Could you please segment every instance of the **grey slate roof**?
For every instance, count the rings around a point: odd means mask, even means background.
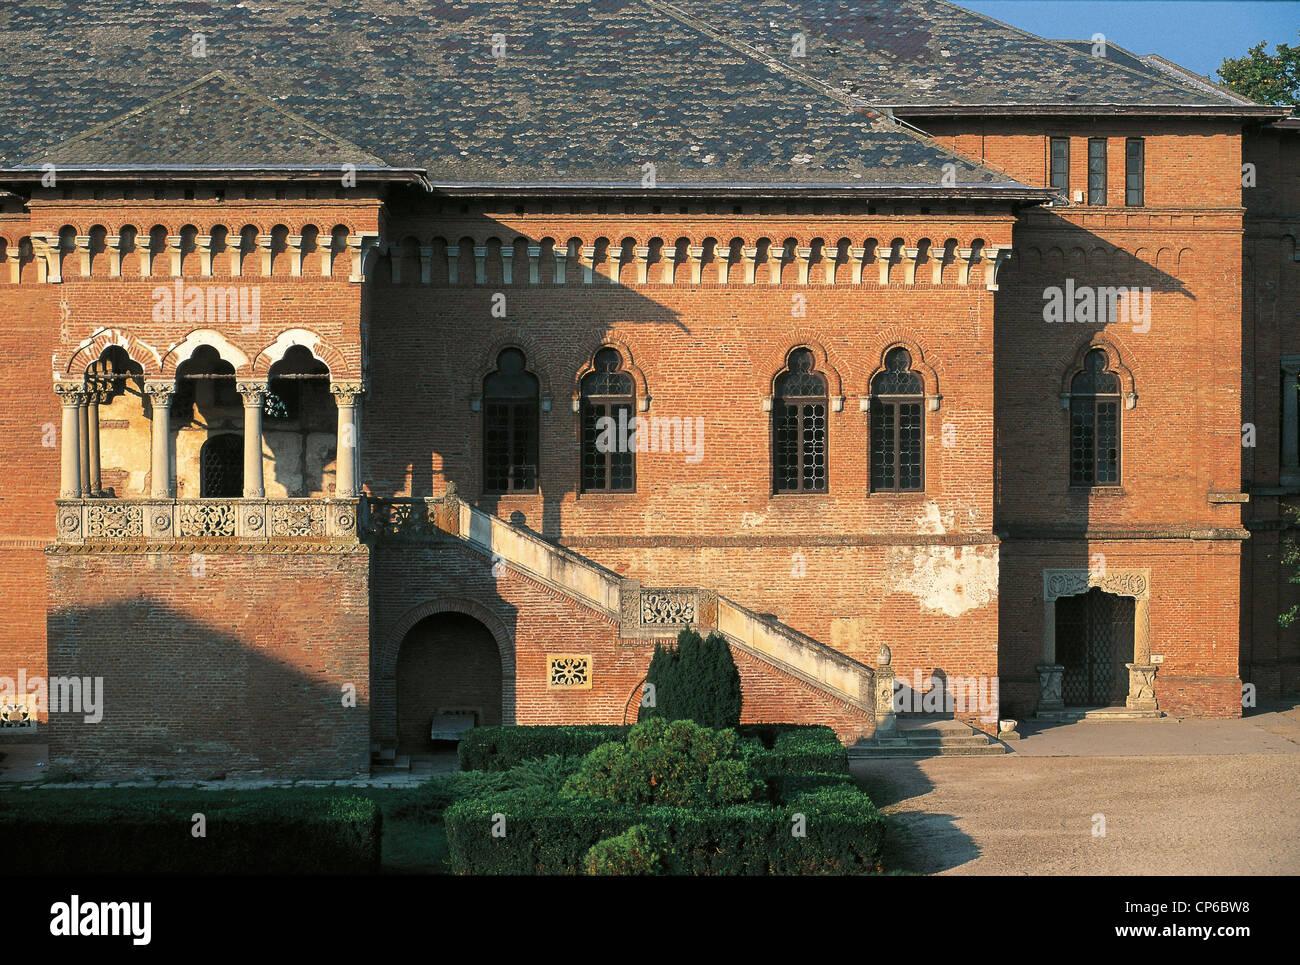
[[[1078,107],[1083,106],[1240,108],[1243,101],[1206,89],[1198,90],[1148,71],[1137,71],[1114,60],[1100,59],[941,0],[676,0],[681,7],[716,24],[725,24],[737,40],[789,54],[791,34],[797,31],[807,35],[806,69],[837,84],[852,83],[875,103],[902,111],[909,107]]]
[[[1059,87],[1075,98],[1195,98],[1188,88],[1091,59],[932,0],[838,3],[827,0],[693,0],[670,6],[658,0],[98,0],[0,1],[0,62],[6,64],[5,114],[0,119],[0,167],[44,162],[92,166],[166,165],[375,164],[426,169],[434,184],[640,185],[646,161],[655,164],[658,184],[939,188],[944,164],[952,163],[962,190],[1027,192],[1006,174],[982,167],[885,118],[870,106],[925,92],[931,99],[1035,95]],[[775,57],[756,48],[788,35],[793,25],[809,31],[808,58]],[[207,57],[191,57],[194,33],[204,34]],[[492,39],[504,38],[504,55],[492,56]],[[861,84],[856,94],[839,89],[851,77]],[[224,77],[192,86],[215,70]]]
[[[215,71],[127,113],[61,143],[28,156],[23,163],[39,165],[49,161],[59,166],[95,166],[109,160],[116,166],[214,167],[229,166],[234,158],[272,158],[277,165],[313,165],[337,167],[347,163],[370,166],[383,165],[385,161],[287,111]]]

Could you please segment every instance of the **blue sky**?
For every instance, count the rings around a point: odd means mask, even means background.
[[[1156,53],[1197,72],[1212,77],[1224,58],[1244,55],[1248,48],[1264,40],[1270,52],[1278,42],[1300,45],[1300,3],[1290,0],[1226,2],[1222,0],[953,0],[960,5],[1035,34],[1053,39],[1087,39],[1098,33],[1138,55]]]

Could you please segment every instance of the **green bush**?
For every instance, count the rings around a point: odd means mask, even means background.
[[[658,846],[652,839],[650,829],[643,825],[634,825],[621,834],[598,842],[585,854],[584,872],[589,875],[615,875],[620,876],[651,875],[660,873],[663,866]]]
[[[89,796],[85,793],[42,791],[22,796],[10,795],[0,805],[0,850],[27,873],[73,875],[100,874],[367,874],[380,870],[382,823],[380,808],[373,800],[356,794],[291,795],[284,792],[261,792],[245,797],[163,795],[147,801]],[[194,838],[192,816],[199,812],[206,817],[206,836]]]
[[[699,805],[723,805],[751,799],[762,786],[752,775],[749,764],[739,755],[734,731],[714,731],[687,720],[669,722],[654,718],[634,726],[624,742],[603,744],[588,754],[575,774],[564,784],[563,795],[571,797],[595,797],[628,804]]]
[[[640,706],[637,719],[692,720],[703,726],[720,729],[738,727],[741,715],[742,696],[739,672],[726,639],[713,632],[704,640],[695,630],[685,629],[679,634],[676,646],[670,649],[657,645],[647,675],[647,683],[654,686],[655,705],[651,707]]]
[[[581,758],[599,745],[612,740],[621,740],[631,728],[622,725],[549,725],[545,726],[509,726],[476,728],[469,730],[457,749],[461,771],[484,770],[506,770],[528,761],[555,754],[563,758]]]
[[[581,758],[601,744],[624,739],[631,729],[627,726],[560,725],[477,728],[470,732],[460,746],[461,777],[468,771],[501,771],[550,755],[556,755],[567,762]],[[794,772],[847,772],[847,753],[832,729],[821,725],[775,724],[745,724],[736,728],[742,750],[759,776],[766,778]],[[444,799],[438,811],[455,799],[454,795]]]
[[[590,798],[558,798],[536,791],[481,796],[457,802],[444,814],[452,867],[459,874],[577,874],[588,869],[588,854],[594,846],[639,824],[656,829],[652,840],[664,873],[746,875],[785,874],[864,874],[878,871],[884,824],[868,797],[852,787],[794,789],[789,800],[775,805],[747,803],[720,808],[637,806]],[[802,814],[804,837],[795,836],[796,818]]]

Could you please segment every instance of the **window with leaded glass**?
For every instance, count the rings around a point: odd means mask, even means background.
[[[485,379],[482,407],[484,422],[484,445],[483,452],[484,492],[501,493],[519,491],[535,491],[538,486],[538,436],[539,384],[537,378],[526,370],[525,356],[517,349],[502,350],[498,358],[497,370]]]
[[[1088,142],[1088,204],[1094,206],[1104,206],[1107,202],[1107,142],[1105,138],[1091,138]]]
[[[1065,137],[1052,137],[1050,141],[1050,185],[1062,196],[1068,199],[1069,191],[1070,141]]]
[[[912,369],[912,358],[906,349],[899,347],[886,352],[884,369],[872,378],[870,406],[870,460],[871,490],[876,491],[919,491],[924,489],[924,384],[920,375]]]
[[[1072,379],[1070,394],[1070,484],[1078,487],[1118,486],[1120,482],[1120,390],[1118,376],[1106,370],[1107,356],[1102,350],[1092,350],[1086,356],[1083,369]]]
[[[828,393],[825,378],[815,371],[815,358],[810,350],[800,348],[790,354],[786,370],[776,378],[772,410],[774,492],[825,492],[827,488],[827,429]]]
[[[583,492],[630,492],[635,490],[635,399],[633,378],[623,368],[619,353],[613,348],[603,348],[594,355],[592,371],[581,379],[581,486]]]
[[[1131,138],[1126,141],[1126,196],[1125,205],[1130,206],[1144,206],[1144,165],[1145,159],[1144,140],[1140,138]]]

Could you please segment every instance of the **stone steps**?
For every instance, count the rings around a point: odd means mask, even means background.
[[[408,772],[412,769],[409,755],[397,755],[395,747],[372,743],[370,749],[372,774],[386,774],[400,772]]]
[[[849,760],[901,758],[924,758],[938,756],[992,756],[1006,753],[1006,746],[966,724],[951,718],[933,718],[929,719],[903,719],[898,722],[896,736],[871,738],[850,746],[848,750]]]

